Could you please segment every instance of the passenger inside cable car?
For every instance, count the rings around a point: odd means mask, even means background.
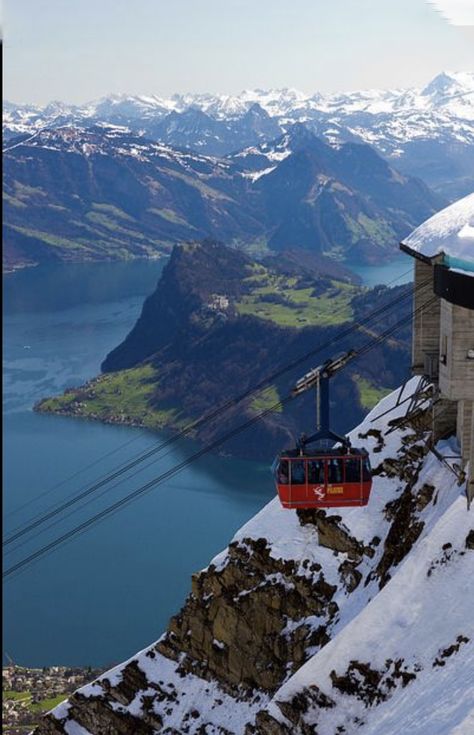
[[[282,460],[279,465],[278,472],[278,480],[279,484],[288,484],[289,480],[289,464],[287,460]]]
[[[325,479],[324,476],[324,461],[320,460],[311,460],[307,462],[308,474],[308,483],[324,483]]]

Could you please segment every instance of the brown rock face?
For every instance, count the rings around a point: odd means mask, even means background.
[[[349,534],[348,530],[341,523],[342,517],[334,515],[327,516],[324,510],[311,509],[309,510],[298,510],[297,512],[301,525],[310,524],[315,525],[318,531],[318,537],[319,545],[326,547],[338,552],[346,553],[353,559],[360,561],[364,553],[368,553],[369,557],[373,555],[373,549],[365,549],[363,545]]]
[[[304,722],[304,716],[310,707],[324,709],[330,709],[335,706],[335,702],[321,691],[315,684],[303,689],[287,701],[278,701],[277,704],[285,718],[292,724],[288,727],[279,722],[264,710],[257,714],[255,725],[248,725],[244,735],[292,735],[296,730],[303,735],[315,735],[316,730]]]
[[[339,567],[339,575],[344,586],[349,593],[353,592],[358,586],[362,578],[361,572],[356,568],[357,564],[346,559]]]
[[[215,678],[231,692],[259,689],[270,692],[276,689],[290,672],[296,671],[305,660],[307,647],[323,646],[329,639],[324,624],[315,629],[304,622],[309,616],[322,616],[329,622],[337,611],[337,604],[330,602],[337,588],[325,582],[319,564],[306,570],[298,568],[296,562],[271,558],[265,539],[249,539],[229,545],[229,562],[221,571],[212,567],[193,577],[193,591],[181,613],[172,619],[166,638],[158,644],[158,651],[175,660],[185,651],[186,657],[179,665],[183,670],[208,678]]]
[[[389,570],[401,562],[409,552],[421,533],[425,523],[416,518],[416,501],[408,486],[403,494],[390,505],[389,512],[393,514],[393,521],[384,545],[384,552],[375,571],[380,580],[380,587],[384,586],[391,578]]]
[[[280,559],[265,538],[248,537],[232,542],[218,563],[193,576],[191,593],[180,613],[171,620],[167,633],[138,660],[123,665],[118,681],[102,679],[95,693],[87,697],[79,692],[70,698],[67,718],[76,721],[94,735],[151,735],[159,732],[168,735],[198,735],[212,732],[221,735],[241,735],[246,721],[245,735],[316,735],[313,714],[333,708],[341,692],[372,707],[390,696],[397,687],[404,687],[417,677],[418,668],[401,660],[388,660],[377,670],[367,661],[352,661],[331,675],[331,688],[327,693],[309,685],[285,701],[277,695],[273,703],[280,709],[286,724],[275,720],[275,711],[265,705],[287,679],[328,642],[339,619],[339,605],[357,589],[356,595],[363,595],[363,585],[385,586],[394,568],[406,557],[422,531],[427,506],[437,504],[434,487],[417,482],[425,451],[418,444],[417,436],[406,437],[394,458],[386,459],[375,468],[376,474],[400,478],[384,511],[387,523],[381,525],[380,535],[360,542],[342,521],[342,517],[320,510],[298,512],[301,529],[291,525],[291,534],[299,534],[302,551],[297,559]],[[246,719],[226,728],[227,722],[214,723],[215,708],[226,707],[227,694],[232,697],[230,708],[242,706]],[[305,555],[305,544],[312,546],[313,541],[335,552],[327,573],[331,575],[329,584],[321,564],[314,562],[313,548]],[[37,735],[66,735],[68,722],[47,715],[37,730]],[[446,544],[433,566],[447,563],[452,556],[466,554],[474,547],[472,530],[462,542],[466,547],[459,551]],[[440,650],[434,666],[440,666],[466,642],[461,636],[448,648]],[[355,732],[362,722],[355,717],[348,730],[342,720],[334,735]],[[212,706],[200,707],[208,691]],[[382,435],[374,434],[381,449],[384,445]],[[188,673],[199,678],[186,680]],[[325,551],[319,559],[329,557]],[[150,667],[155,673],[147,676]]]

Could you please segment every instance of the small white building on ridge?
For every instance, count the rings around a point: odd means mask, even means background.
[[[413,337],[412,352],[412,369],[415,374],[425,375],[439,386],[439,396],[434,407],[434,432],[436,436],[456,432],[464,466],[469,465],[467,476],[467,491],[469,502],[474,498],[474,192],[442,210],[421,225],[400,244],[401,249],[415,258]]]

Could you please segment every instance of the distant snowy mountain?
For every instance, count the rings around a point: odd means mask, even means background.
[[[296,122],[301,122],[332,145],[354,140],[369,143],[406,173],[419,176],[436,189],[454,199],[472,190],[474,183],[474,72],[447,73],[443,72],[421,89],[369,90],[345,93],[308,95],[293,89],[244,91],[237,95],[190,94],[162,98],[155,95],[115,95],[81,106],[70,106],[56,102],[43,106],[4,104],[4,135],[6,140],[18,135],[30,135],[45,127],[102,122],[124,125],[134,132],[164,143],[213,155],[225,155],[276,137]]]

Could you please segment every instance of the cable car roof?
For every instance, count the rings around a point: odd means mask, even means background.
[[[315,450],[305,449],[302,451],[296,448],[285,450],[279,454],[279,459],[299,459],[297,458],[306,459],[310,458],[315,459],[320,458],[343,457],[350,458],[354,455],[364,457],[368,456],[367,451],[363,448],[351,447],[349,450],[345,447],[334,447],[326,449],[313,449]]]

